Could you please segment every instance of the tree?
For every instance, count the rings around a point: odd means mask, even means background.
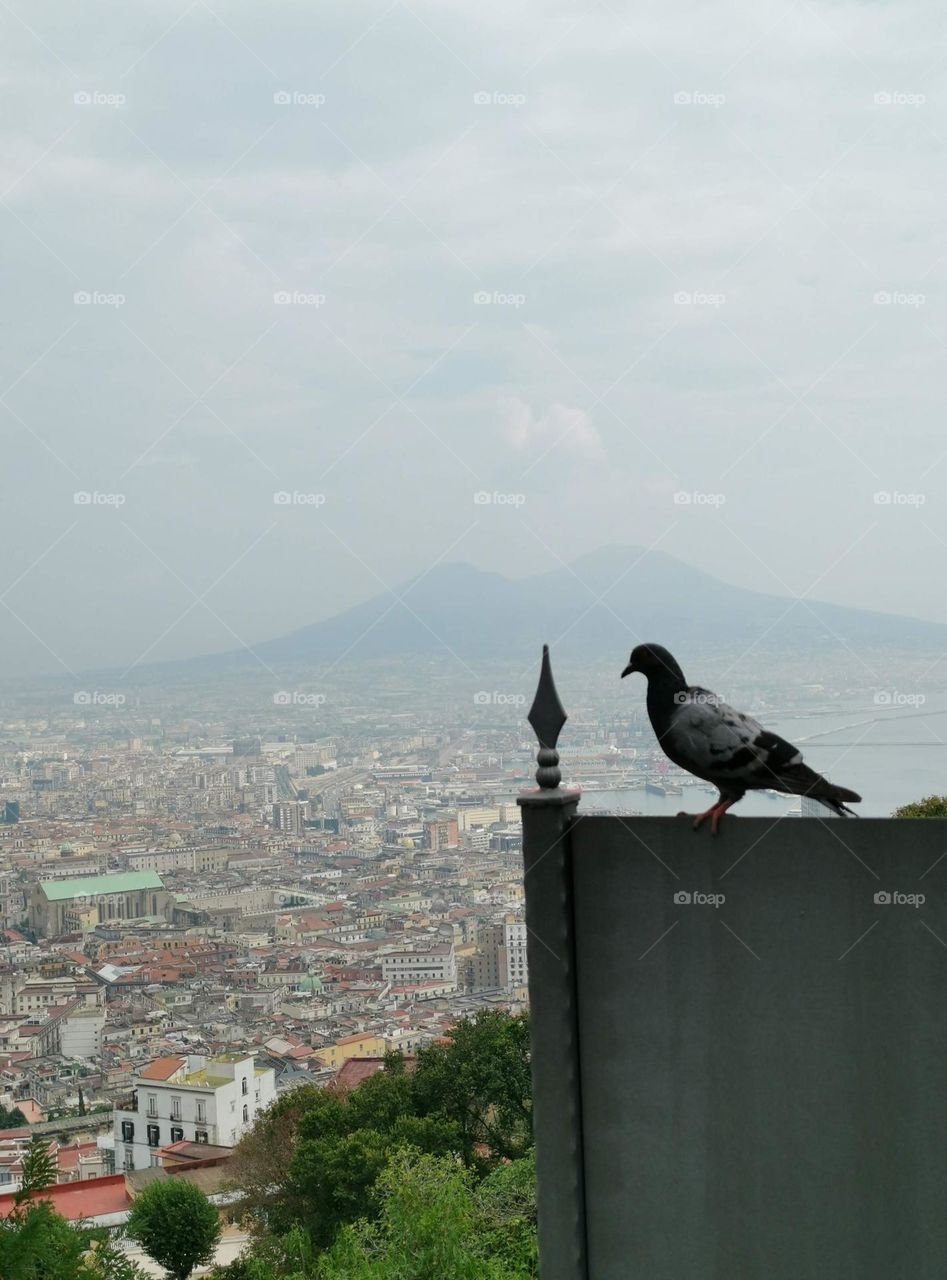
[[[87,1243],[61,1216],[55,1213],[49,1202],[41,1201],[27,1205],[22,1202],[6,1220],[0,1223],[0,1274],[7,1280],[76,1280]]]
[[[531,1151],[527,1157],[497,1167],[477,1188],[475,1195],[480,1223],[478,1231],[480,1245],[486,1256],[494,1257],[506,1264],[513,1272],[539,1276],[535,1154]]]
[[[0,1104],[0,1129],[16,1128],[26,1126],[29,1122],[24,1114],[17,1106],[9,1109]]]
[[[525,1016],[513,1017],[501,1011],[481,1010],[473,1019],[461,1020],[451,1029],[447,1042],[420,1050],[414,1084],[424,1112],[436,1111],[455,1122],[461,1132],[461,1153],[465,1161],[484,1171],[494,1166],[499,1159],[514,1159],[524,1154],[532,1144],[532,1106],[528,1020]]]
[[[236,1211],[242,1214],[251,1233],[259,1235],[268,1230],[280,1231],[280,1219],[288,1217],[283,1200],[288,1165],[294,1148],[297,1128],[301,1116],[325,1096],[324,1091],[312,1085],[305,1085],[279,1096],[256,1120],[252,1128],[238,1143],[228,1164],[227,1188],[239,1192],[240,1198]]]
[[[245,1252],[233,1262],[213,1269],[210,1274],[211,1280],[317,1280],[316,1256],[308,1236],[303,1228],[297,1227],[284,1236],[278,1237],[269,1236],[254,1243],[250,1252]]]
[[[332,1248],[320,1259],[316,1274],[322,1280],[423,1280],[531,1280],[539,1274],[535,1264],[535,1229],[532,1246],[521,1247],[522,1259],[510,1250],[507,1256],[497,1256],[483,1230],[488,1221],[497,1237],[503,1238],[502,1196],[489,1195],[482,1201],[475,1186],[474,1174],[456,1156],[436,1157],[405,1148],[394,1155],[378,1180],[380,1212],[376,1221],[363,1221],[343,1228]]]
[[[892,816],[896,818],[947,818],[947,796],[931,795],[921,800],[904,805],[896,809]]]
[[[231,1185],[241,1193],[240,1207],[248,1217],[251,1233],[258,1239],[283,1236],[298,1225],[304,1228],[316,1249],[329,1249],[343,1225],[375,1218],[381,1209],[377,1181],[395,1152],[407,1147],[432,1156],[458,1155],[477,1179],[529,1152],[533,1140],[528,1019],[490,1010],[455,1025],[444,1042],[420,1051],[415,1070],[409,1072],[398,1054],[387,1055],[384,1067],[349,1093],[305,1087],[278,1100],[240,1143],[231,1162]]]
[[[0,1222],[0,1275],[5,1280],[147,1280],[146,1272],[107,1240],[108,1231],[71,1224],[54,1211],[50,1203],[40,1200],[15,1209],[8,1218]]]
[[[415,1085],[415,1077],[404,1070],[403,1060],[396,1054],[387,1058],[385,1071],[374,1074],[348,1095],[323,1090],[298,1122],[296,1151],[289,1166],[284,1203],[295,1221],[305,1225],[317,1247],[328,1247],[343,1224],[375,1215],[378,1205],[374,1184],[393,1151],[407,1144],[429,1153],[444,1154],[460,1150],[461,1132],[452,1120],[422,1107]]]
[[[14,1205],[19,1206],[30,1200],[35,1192],[44,1190],[55,1183],[58,1171],[56,1159],[49,1151],[49,1140],[34,1134],[27,1148],[22,1161],[21,1184],[14,1197]]]
[[[137,1241],[153,1260],[168,1271],[173,1280],[187,1280],[195,1266],[208,1262],[213,1256],[220,1238],[221,1228],[218,1212],[199,1188],[179,1176],[170,1176],[165,1180],[152,1183],[134,1200],[129,1216],[127,1228],[128,1235]]]

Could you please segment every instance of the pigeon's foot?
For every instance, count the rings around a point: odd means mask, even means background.
[[[703,822],[708,818],[714,819],[720,801],[707,810],[699,814],[694,818],[693,827],[695,831],[699,829]]]
[[[725,801],[719,801],[703,813],[699,814],[694,820],[693,829],[697,831],[706,819],[710,817],[711,832],[712,836],[717,836],[720,819],[735,802],[735,799]]]

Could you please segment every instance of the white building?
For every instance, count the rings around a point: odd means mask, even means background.
[[[106,1011],[103,1007],[85,1006],[72,1008],[62,1019],[60,1025],[60,1052],[63,1057],[88,1061],[92,1063],[97,1062],[101,1049],[101,1039],[106,1022]]]
[[[527,930],[525,922],[506,922],[503,927],[503,941],[501,949],[501,964],[505,961],[505,974],[500,973],[503,984],[508,990],[527,985],[528,979],[527,950]]]
[[[157,1058],[137,1074],[133,1082],[132,1107],[114,1110],[113,1122],[116,1172],[136,1170],[158,1165],[158,1148],[182,1141],[232,1148],[243,1134],[248,1131],[257,1115],[275,1099],[275,1071],[256,1066],[254,1058],[235,1054],[209,1058],[194,1055]]]
[[[455,983],[457,977],[455,956],[452,941],[418,946],[414,949],[392,953],[381,958],[382,974],[384,981],[400,985],[422,982],[430,980],[444,982]]]

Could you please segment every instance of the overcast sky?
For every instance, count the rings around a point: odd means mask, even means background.
[[[7,676],[232,649],[323,618],[447,558],[517,575],[546,570],[610,542],[657,546],[737,583],[947,621],[947,430],[944,413],[947,113],[947,12],[935,4],[728,3],[722,6],[372,0],[95,3],[9,1],[0,7],[3,497],[0,651]]]

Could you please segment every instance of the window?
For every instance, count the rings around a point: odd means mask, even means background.
[[[248,1106],[244,1105],[242,1111],[243,1121],[248,1123],[249,1117]]]
[[[134,1170],[134,1153],[132,1147],[126,1147],[123,1160],[123,1170],[127,1172]]]
[[[175,1120],[181,1120],[181,1099],[177,1097],[173,1097],[171,1101],[171,1118]]]
[[[201,1144],[208,1144],[208,1135],[206,1130],[197,1129],[195,1132],[195,1142]]]
[[[148,1095],[147,1106],[147,1113],[148,1117],[157,1117],[158,1113],[157,1108],[157,1095]]]
[[[243,1078],[242,1083],[242,1093],[244,1096],[248,1094],[248,1082],[247,1078]]]
[[[122,1140],[127,1143],[134,1142],[134,1123],[131,1121],[122,1121],[121,1126]]]
[[[198,1123],[204,1123],[206,1120],[206,1104],[202,1101],[198,1101],[196,1105],[196,1119]]]
[[[170,1140],[172,1144],[183,1140],[184,1134],[182,1127],[171,1126],[170,1135]]]
[[[157,1147],[160,1143],[160,1127],[156,1124],[149,1124],[147,1127],[147,1142],[150,1147]]]

